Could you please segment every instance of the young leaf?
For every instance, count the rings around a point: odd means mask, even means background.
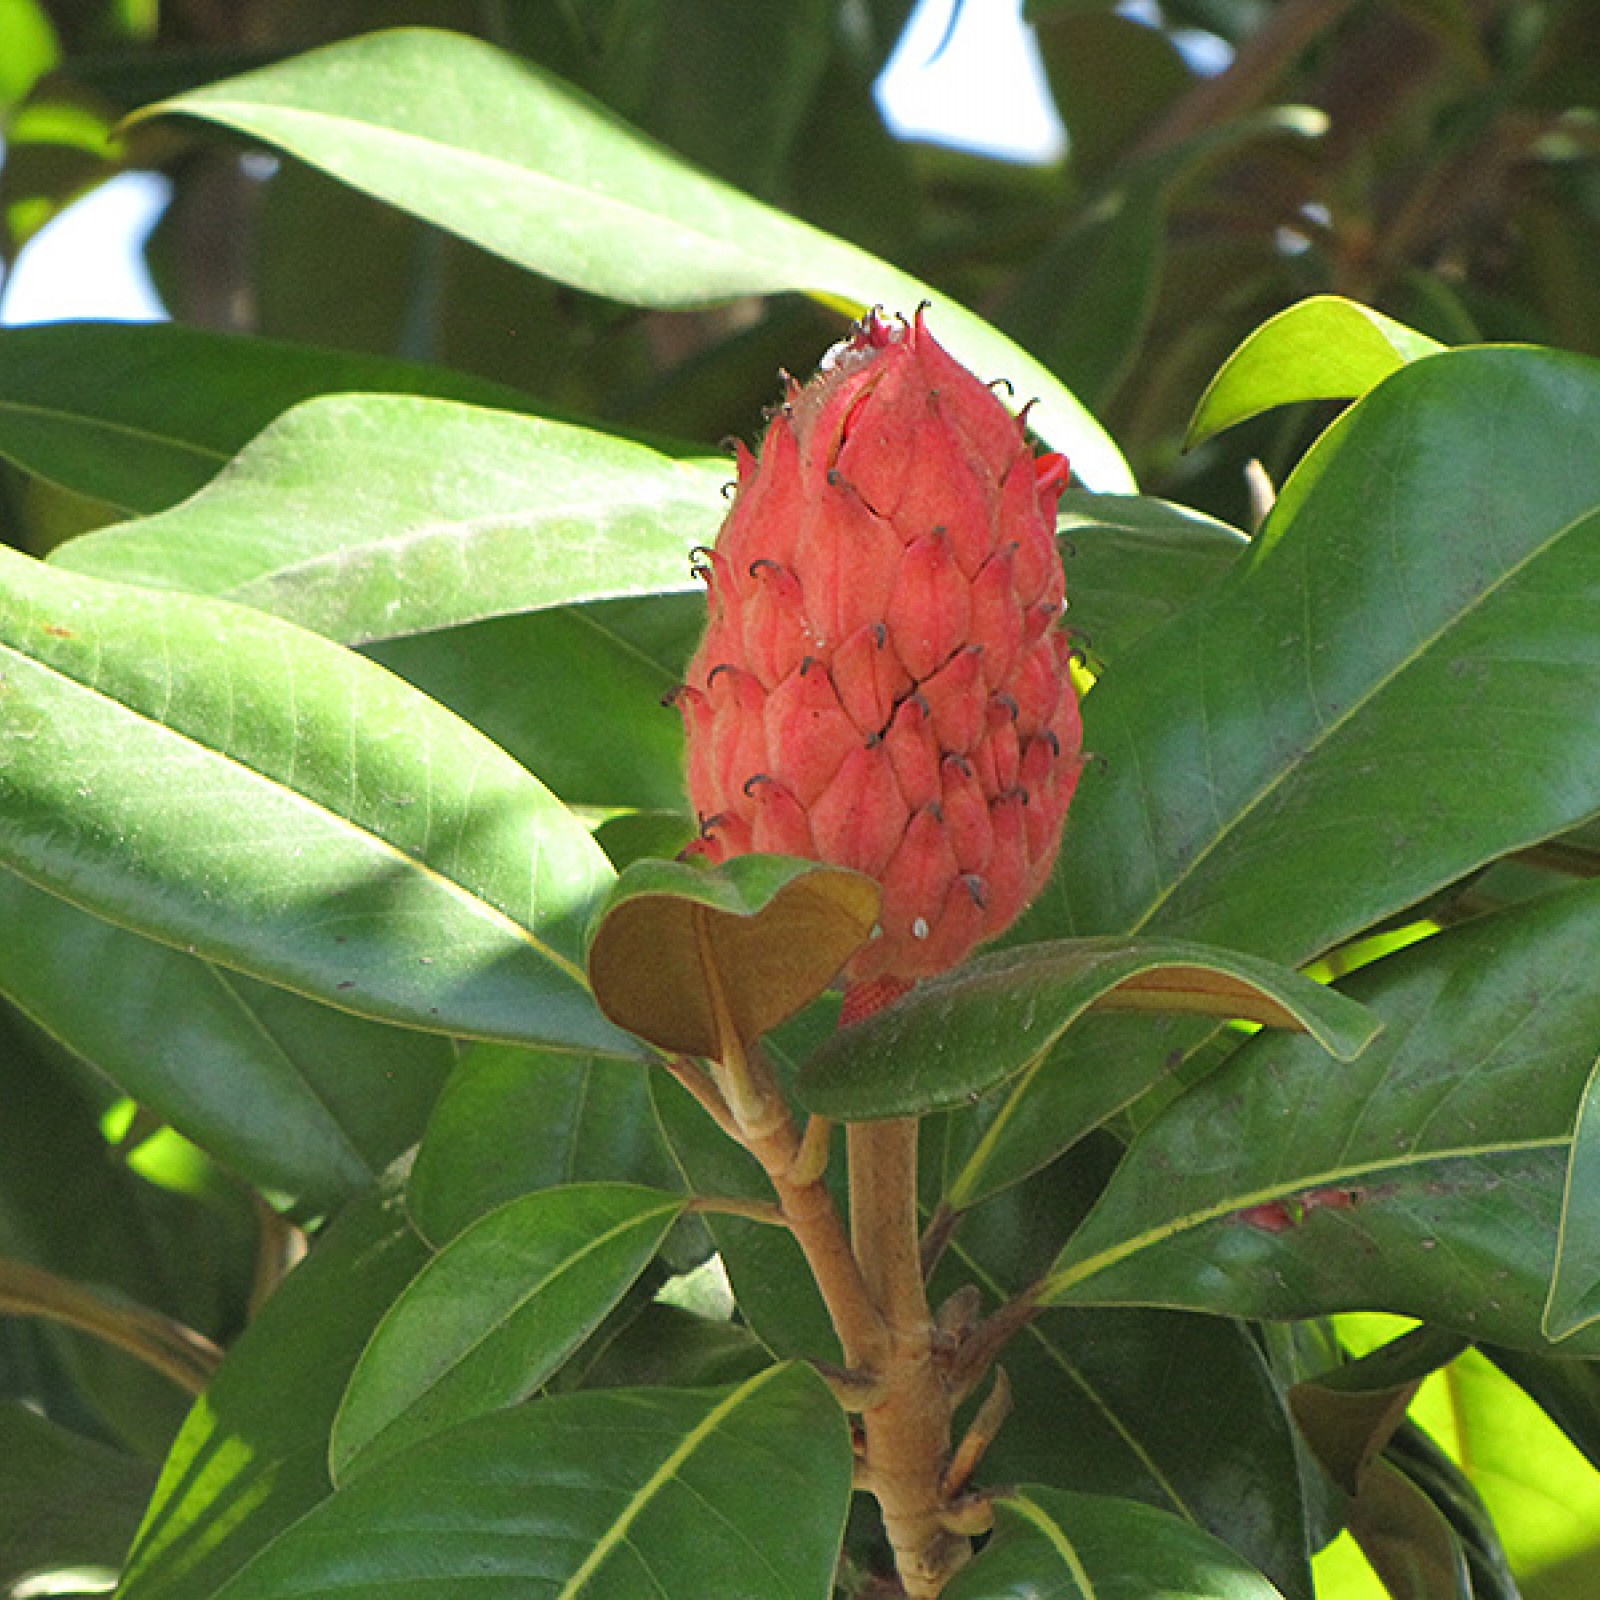
[[[1538,1349],[1544,1343],[1538,1319],[1554,1260],[1572,1126],[1600,1027],[1600,995],[1592,981],[1592,954],[1600,929],[1600,888],[1590,885],[1464,925],[1361,969],[1343,986],[1385,1020],[1384,1031],[1359,1059],[1335,1073],[1310,1042],[1262,1035],[1172,1105],[1133,1144],[1097,1208],[1064,1250],[1046,1280],[1045,1303],[1152,1303],[1254,1317],[1302,1317],[1361,1306],[1400,1311],[1472,1337]],[[1575,1355],[1600,1348],[1592,1325],[1571,1337]]]
[[[722,1053],[716,1013],[717,995],[725,998],[735,1030],[748,1042],[769,1031],[820,994],[870,934],[877,915],[880,891],[876,882],[851,871],[785,857],[748,854],[708,871],[683,863],[649,860],[636,863],[618,879],[589,949],[589,972],[596,999],[608,1018],[665,1050],[708,1057]]]
[[[1133,488],[1127,465],[1099,424],[1044,366],[957,303],[859,249],[762,204],[695,169],[552,75],[466,36],[419,29],[398,29],[347,40],[259,71],[194,90],[146,109],[141,115],[179,114],[209,119],[285,149],[337,178],[560,282],[637,306],[691,308],[747,295],[800,292],[857,316],[875,303],[908,315],[924,301],[940,341],[964,364],[1038,398],[1029,425],[1071,459],[1080,481],[1097,490]]]
[[[346,1481],[413,1443],[480,1414],[515,1404],[535,1392],[595,1328],[649,1263],[686,1199],[624,1184],[583,1184],[547,1189],[523,1196],[485,1215],[449,1242],[390,1307],[357,1365],[333,1428],[330,1459],[336,1481]]]
[[[475,1419],[423,1442],[365,1474],[301,1520],[215,1594],[214,1600],[278,1600],[335,1590],[352,1600],[376,1600],[402,1591],[415,1600],[452,1600],[486,1582],[508,1593],[564,1595],[570,1600],[626,1600],[642,1594],[679,1600],[828,1600],[850,1493],[853,1460],[845,1417],[820,1378],[804,1366],[771,1367],[731,1389],[691,1391],[650,1389],[571,1394]]]
[[[1446,348],[1436,341],[1354,301],[1333,295],[1308,297],[1271,318],[1248,337],[1223,365],[1201,398],[1189,428],[1185,446],[1191,447],[1231,426],[1279,405],[1315,399],[1347,399],[1359,396],[1405,364]]]
[[[420,394],[515,411],[533,409],[532,399],[510,388],[443,368],[356,353],[321,350],[267,339],[230,336],[175,324],[63,323],[0,329],[0,454],[30,473],[130,514],[159,512],[198,490],[277,415],[315,395],[342,392]]]
[[[1265,1026],[1310,1032],[1324,1048],[1347,1060],[1357,1056],[1376,1031],[1376,1020],[1344,996],[1309,979],[1253,957],[1176,941],[1091,939],[1039,944],[988,954],[926,982],[894,1005],[840,1032],[803,1064],[798,1087],[803,1102],[814,1112],[845,1120],[910,1115],[960,1105],[1021,1071],[1038,1070],[1059,1038],[1090,1008],[1192,1013],[1257,1021]]]
[[[352,645],[437,629],[494,616],[624,595],[690,589],[690,549],[713,538],[725,508],[719,492],[731,474],[725,462],[675,460],[638,444],[567,424],[410,396],[338,395],[309,400],[277,420],[199,494],[164,514],[104,529],[61,546],[51,559],[78,572],[234,600]]]
[[[1219,1540],[1168,1513],[1130,1501],[1025,1484],[996,1499],[996,1532],[981,1554],[946,1587],[943,1600],[988,1600],[1046,1594],[1054,1600],[1098,1600],[1107,1595],[1181,1594],[1187,1600],[1282,1600],[1278,1590]]]
[[[597,1014],[577,961],[579,929],[612,873],[603,856],[571,813],[482,736],[369,661],[271,617],[211,600],[81,578],[0,548],[0,731],[12,753],[0,782],[0,861],[31,882],[133,930],[359,1014],[441,1031],[635,1055],[639,1047]]]

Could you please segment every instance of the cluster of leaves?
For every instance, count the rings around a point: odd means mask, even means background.
[[[843,1118],[921,1115],[936,1288],[1042,1307],[1004,1354],[1022,1406],[990,1451],[998,1529],[948,1592],[964,1600],[1113,1583],[1308,1600],[1312,1553],[1347,1526],[1398,1596],[1512,1595],[1502,1536],[1547,1600],[1592,1587],[1600,1432],[1600,1188],[1590,1074],[1598,1047],[1599,684],[1600,367],[1580,353],[1439,345],[1344,299],[1310,299],[1265,325],[1224,367],[1194,419],[1204,473],[1293,403],[1355,399],[1303,456],[1253,545],[1226,523],[1148,496],[1064,376],[1132,438],[1157,481],[1215,358],[1316,269],[1387,298],[1455,251],[1411,312],[1439,335],[1512,300],[1563,339],[1551,298],[1488,293],[1490,268],[1537,281],[1547,256],[1477,253],[1476,208],[1360,255],[1357,197],[1428,153],[1412,196],[1455,195],[1447,163],[1548,105],[1495,182],[1585,172],[1584,121],[1555,92],[1583,6],[1195,6],[1240,46],[1232,86],[1265,104],[1291,72],[1335,87],[1395,29],[1429,59],[1327,167],[1294,119],[1206,107],[1165,36],[1090,7],[1040,8],[1076,154],[1063,173],[995,175],[873,132],[865,95],[899,8],[810,6],[718,35],[696,70],[753,72],[767,116],[735,138],[661,32],[636,41],[629,7],[511,36],[702,162],[834,229],[826,233],[684,165],[548,70],[460,32],[375,33],[216,83],[217,58],[156,52],[171,113],[52,169],[45,110],[146,99],[130,52],[2,86],[18,97],[6,200],[19,231],[114,160],[169,160],[258,210],[260,327],[411,351],[429,363],[177,327],[0,332],[0,448],[11,462],[0,592],[0,1310],[0,1413],[0,1583],[68,1567],[120,1569],[129,1600],[266,1600],[339,1584],[451,1594],[488,1570],[533,1592],[823,1597],[881,1563],[869,1525],[846,1524],[852,1463],[844,1414],[808,1363],[834,1354],[832,1330],[789,1238],[757,1218],[761,1176],[590,994],[586,937],[620,869],[685,837],[677,719],[660,709],[699,623],[685,553],[716,529],[727,468],[699,441],[752,422],[779,360],[803,368],[850,309],[919,303],[954,353],[1039,399],[1030,419],[1084,478],[1062,511],[1074,620],[1091,640],[1086,773],[1056,879],[1005,950],[844,1034],[819,1001],[773,1038],[803,1107]],[[1344,185],[1328,222],[1285,251],[1281,193],[1247,221],[1254,276],[1226,254],[1220,195],[1334,170]],[[1421,1318],[1421,1332],[1350,1364],[1331,1317],[1361,1307]],[[1406,1418],[1419,1383],[1448,1365],[1460,1436],[1452,1459]],[[196,130],[203,121],[299,159],[263,184]],[[176,287],[213,211],[178,206],[156,251]],[[1308,1030],[1252,1033],[1140,1009],[1154,992],[1167,1009],[1233,1010]],[[1100,39],[1135,95],[1069,93]],[[758,922],[802,874],[740,901],[724,883],[718,910]],[[1483,1460],[1531,1416],[1545,1429],[1536,1459]],[[1527,1491],[1558,1472],[1566,1511],[1540,1522]],[[1197,317],[1191,300],[1231,273],[1241,294]],[[1281,970],[1320,958],[1343,995]],[[1582,239],[1577,181],[1554,241]],[[955,286],[1036,354],[946,297]],[[737,1313],[706,1285],[714,1245]]]

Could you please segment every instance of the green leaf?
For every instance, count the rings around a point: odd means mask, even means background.
[[[1101,759],[1085,773],[1069,817],[1057,874],[1018,937],[1151,930],[1301,962],[1498,856],[1583,820],[1600,801],[1600,663],[1592,624],[1600,582],[1600,457],[1587,447],[1600,425],[1600,365],[1574,356],[1516,349],[1452,350],[1394,374],[1330,428],[1291,478],[1250,557],[1201,601],[1119,660],[1084,700],[1085,745]]]
[[[1101,1201],[1046,1277],[1045,1303],[1157,1304],[1256,1317],[1306,1317],[1360,1306],[1396,1310],[1469,1336],[1537,1349],[1544,1346],[1539,1315],[1554,1262],[1571,1130],[1600,1026],[1600,993],[1592,983],[1592,953],[1600,928],[1600,886],[1589,885],[1462,926],[1361,969],[1343,987],[1384,1019],[1385,1030],[1360,1058],[1334,1073],[1310,1042],[1261,1035],[1171,1106],[1135,1141]],[[1600,1348],[1593,1325],[1570,1339],[1574,1355]]]
[[[334,1425],[330,1455],[336,1482],[366,1471],[404,1447],[477,1415],[515,1404],[533,1394],[596,1327],[648,1264],[686,1203],[685,1198],[623,1184],[583,1184],[547,1189],[523,1196],[485,1215],[450,1241],[395,1301],[362,1355]]]
[[[684,746],[681,715],[663,702],[683,680],[685,663],[706,622],[704,592],[613,601],[542,611],[387,641],[364,652],[483,731],[570,805],[676,811],[690,829],[684,795]],[[672,855],[689,839],[684,835],[663,852]],[[565,692],[570,684],[582,684],[581,695]]]
[[[713,538],[726,508],[719,492],[730,476],[725,463],[675,460],[642,446],[572,425],[412,396],[337,395],[310,400],[278,419],[205,489],[167,513],[101,530],[59,548],[53,559],[77,572],[232,599],[352,645],[568,603],[692,588],[689,551]]]
[[[1279,1591],[1217,1539],[1170,1514],[1135,1502],[1026,1484],[996,1499],[996,1531],[984,1551],[945,1588],[943,1600],[1029,1600],[1046,1594],[1053,1600],[1103,1600],[1106,1596],[1170,1594],[1188,1600],[1280,1600]]]
[[[278,1600],[336,1590],[348,1600],[378,1600],[402,1589],[416,1600],[451,1600],[486,1582],[505,1593],[627,1600],[646,1594],[674,1600],[828,1600],[850,1491],[852,1460],[846,1419],[820,1378],[803,1366],[769,1368],[730,1390],[630,1390],[572,1394],[473,1420],[415,1447],[360,1478],[312,1512],[219,1591],[214,1600]]]
[[[1600,1218],[1595,1215],[1594,1201],[1600,1194],[1600,1065],[1591,1072],[1584,1090],[1572,1143],[1557,1258],[1542,1321],[1546,1336],[1556,1342],[1600,1319]]]
[[[446,1243],[483,1215],[522,1195],[564,1184],[614,1179],[670,1189],[676,1176],[652,1110],[647,1077],[635,1062],[479,1043],[467,1050],[451,1076],[429,1122],[408,1181],[406,1204],[416,1226],[436,1247]]]
[[[723,1040],[718,1015],[723,1004],[740,1039],[750,1041],[771,1030],[819,994],[869,936],[876,920],[881,888],[872,880],[855,872],[781,856],[747,854],[708,871],[685,863],[648,860],[635,863],[618,879],[590,945],[589,971],[597,1002],[609,1018],[666,1050],[701,1056],[722,1056]]]
[[[66,1430],[18,1402],[0,1402],[0,1581],[9,1593],[25,1579],[47,1571],[98,1567],[114,1573],[121,1567],[154,1481],[150,1465]]]
[[[157,512],[194,493],[279,414],[314,395],[343,391],[421,394],[516,411],[532,409],[533,401],[512,389],[439,368],[356,353],[327,351],[276,341],[223,335],[175,324],[67,323],[0,329],[0,454],[30,473],[129,513]]]
[[[1600,428],[1600,365],[1548,351],[1484,348],[1445,352],[1397,371],[1337,420],[1300,465],[1247,557],[1197,603],[1116,659],[1084,701],[1085,748],[1096,753],[1073,800],[1055,878],[1008,938],[1022,941],[1088,934],[1158,932],[1301,963],[1504,854],[1581,822],[1600,802],[1600,671],[1592,624],[1600,583],[1600,457],[1588,446]],[[972,1157],[959,1182],[968,1198],[1005,1186],[1074,1142],[1108,1106],[1077,1091],[1114,1058],[1125,1090],[1155,1084],[1203,1036],[1194,1029],[1093,1018],[1064,1043],[1052,1072],[980,1108]]]
[[[546,790],[475,731],[374,665],[313,635],[242,607],[79,577],[0,549],[0,733],[13,753],[0,780],[0,860],[26,879],[127,928],[359,1014],[435,1030],[631,1055],[639,1048],[599,1017],[577,964],[580,927],[611,875],[607,862],[582,827]]]
[[[0,991],[28,1017],[136,1100],[254,1185],[316,1211],[334,1208],[359,1190],[415,1139],[455,1058],[450,1043],[437,1036],[379,1026],[227,971],[189,954],[125,931],[0,870],[0,924],[13,932],[0,943]]]
[[[1153,498],[1090,493],[1069,489],[1062,497],[1057,523],[1067,567],[1070,630],[1097,667],[1114,661],[1142,637],[1192,603],[1229,571],[1248,547],[1246,535],[1228,525],[1186,508]]]
[[[1227,428],[1277,406],[1306,400],[1349,399],[1363,394],[1401,366],[1446,348],[1436,341],[1358,303],[1334,294],[1309,297],[1277,314],[1252,333],[1227,360],[1203,394],[1189,427],[1185,447],[1191,447]]]
[[[637,306],[687,309],[754,294],[802,292],[855,316],[876,303],[907,315],[926,300],[934,332],[956,357],[986,377],[1007,377],[1021,395],[1039,397],[1029,423],[1048,443],[1069,455],[1081,480],[1095,489],[1128,490],[1133,480],[1102,428],[1045,367],[955,302],[856,248],[763,205],[693,168],[543,70],[468,37],[420,29],[396,29],[342,42],[160,103],[141,115],[180,114],[209,119],[280,147],[358,188],[560,282]]]
[[[1306,1528],[1290,1421],[1253,1329],[1237,1321],[1165,1311],[1096,1308],[1052,1310],[1037,1316],[1007,1345],[1001,1358],[1019,1403],[983,1459],[985,1483],[1046,1482],[1057,1488],[1127,1497],[1175,1514],[1221,1539],[1299,1600],[1310,1600]],[[1096,1177],[1091,1149],[1087,1144],[963,1217],[932,1286],[936,1301],[970,1280],[1000,1304],[1026,1288],[1045,1266]]]
[[[126,1571],[118,1600],[212,1600],[228,1577],[332,1492],[326,1464],[329,1431],[350,1374],[381,1313],[428,1258],[426,1248],[408,1226],[396,1194],[378,1189],[351,1208],[273,1295],[229,1354],[213,1383],[192,1411],[167,1461]]]
[[[961,1105],[1019,1072],[1041,1070],[1058,1039],[1093,1005],[1111,1009],[1189,1012],[1311,1033],[1324,1048],[1346,1060],[1356,1057],[1377,1030],[1375,1020],[1345,997],[1303,976],[1252,957],[1177,941],[1093,939],[1031,945],[981,956],[921,984],[899,1002],[839,1032],[803,1065],[798,1087],[802,1101],[812,1111],[843,1120],[912,1115]]]

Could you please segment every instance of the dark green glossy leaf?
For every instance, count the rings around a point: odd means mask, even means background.
[[[129,513],[158,512],[197,491],[278,414],[315,395],[344,391],[434,395],[466,403],[523,411],[533,403],[515,390],[432,366],[213,333],[176,324],[67,323],[0,329],[0,453],[27,471]]]
[[[427,1259],[427,1249],[408,1226],[396,1194],[378,1191],[358,1202],[279,1288],[229,1355],[212,1386],[194,1408],[169,1456],[118,1593],[126,1600],[211,1600],[229,1577],[332,1491],[326,1462],[329,1432],[351,1371],[382,1313]]]
[[[1049,1311],[1036,1318],[1006,1346],[1000,1358],[1018,1402],[980,1468],[984,1483],[1043,1482],[1064,1489],[1122,1496],[1158,1507],[1210,1532],[1275,1580],[1286,1596],[1310,1600],[1306,1521],[1296,1472],[1293,1427],[1253,1331],[1237,1321],[1174,1312],[1100,1309]],[[964,1217],[933,1284],[937,1300],[970,1281],[999,1303],[1036,1279],[1092,1193],[1099,1156],[1087,1143]]]
[[[1279,1591],[1218,1540],[1174,1516],[1135,1502],[1026,1484],[996,1499],[996,1532],[982,1553],[943,1591],[945,1600],[1030,1600],[1047,1595],[1053,1600],[1103,1600],[1106,1596],[1181,1595],[1186,1600],[1279,1600]]]
[[[1354,398],[1406,364],[1444,349],[1440,343],[1365,306],[1336,295],[1316,295],[1299,302],[1266,321],[1227,360],[1201,398],[1187,433],[1189,446],[1275,406],[1309,400]]]
[[[113,1573],[121,1567],[154,1481],[153,1469],[146,1463],[75,1434],[16,1403],[0,1403],[0,1582],[9,1594],[24,1579],[50,1571],[99,1567]]]
[[[1101,428],[1045,367],[956,303],[867,253],[760,204],[686,164],[556,78],[468,37],[418,29],[396,29],[346,41],[161,103],[145,112],[207,118],[278,146],[367,192],[561,282],[634,305],[690,308],[751,294],[803,292],[856,316],[874,303],[908,314],[927,300],[934,332],[959,359],[986,376],[1006,376],[1021,394],[1039,397],[1029,421],[1093,488],[1132,488],[1128,467]]]
[[[329,1210],[353,1195],[416,1139],[455,1053],[440,1036],[379,1026],[212,965],[197,957],[125,931],[0,870],[0,925],[14,931],[0,943],[0,991],[36,1023],[130,1095],[251,1183],[314,1210]]]
[[[747,854],[708,870],[680,862],[648,860],[635,863],[619,877],[597,926],[589,951],[589,973],[597,1003],[611,1020],[670,1052],[720,1058],[724,1043],[719,1015],[723,1008],[740,1039],[750,1042],[773,1029],[821,993],[869,936],[876,920],[881,891],[877,882],[852,871],[781,856]]]
[[[616,1334],[583,1368],[579,1386],[586,1389],[638,1386],[691,1388],[738,1383],[771,1365],[772,1357],[748,1329],[737,1323],[711,1320],[670,1304],[654,1302]],[[572,1367],[586,1359],[587,1352]]]
[[[413,396],[335,395],[306,401],[275,422],[199,494],[164,514],[98,531],[59,548],[52,558],[76,572],[233,599],[351,644],[580,601],[691,588],[690,549],[713,538],[726,506],[719,495],[730,474],[725,463],[676,460],[642,446],[572,425]]]
[[[1464,925],[1364,968],[1343,985],[1385,1020],[1385,1030],[1360,1058],[1334,1072],[1307,1042],[1262,1035],[1171,1106],[1134,1144],[1099,1205],[1059,1258],[1047,1282],[1046,1302],[1153,1303],[1261,1317],[1299,1317],[1358,1307],[1386,1308],[1505,1344],[1541,1347],[1540,1314],[1555,1258],[1572,1125],[1600,1029],[1600,993],[1592,983],[1592,953],[1600,928],[1600,887],[1589,886]],[[1569,1340],[1575,1355],[1600,1347],[1592,1325]]]
[[[1101,760],[1086,772],[1068,821],[1058,875],[1026,924],[1032,934],[1156,931],[1301,961],[1500,854],[1579,822],[1600,805],[1600,725],[1591,713],[1600,683],[1593,619],[1600,589],[1600,459],[1587,446],[1600,422],[1600,363],[1522,348],[1449,351],[1396,372],[1330,428],[1290,480],[1248,560],[1197,604],[1117,662],[1085,700],[1085,743]],[[1383,805],[1369,804],[1373,783],[1382,782]]]
[[[1091,1007],[1205,1014],[1250,1019],[1270,1027],[1309,1032],[1326,1049],[1348,1061],[1359,1053],[1376,1032],[1375,1020],[1334,990],[1261,960],[1178,941],[1092,939],[1027,946],[979,957],[922,984],[894,1005],[840,1032],[803,1065],[798,1088],[808,1109],[840,1119],[901,1116],[961,1105],[1018,1072],[1042,1070],[1056,1041]]]
[[[637,1063],[480,1043],[466,1051],[449,1080],[429,1122],[407,1186],[407,1207],[417,1228],[437,1247],[444,1244],[481,1216],[518,1196],[563,1184],[617,1180],[670,1189],[676,1176],[654,1116],[646,1074]]]
[[[330,1459],[338,1481],[365,1472],[407,1446],[480,1414],[515,1404],[533,1394],[596,1327],[647,1265],[685,1204],[684,1198],[623,1184],[583,1184],[547,1189],[522,1196],[485,1215],[447,1243],[389,1309],[357,1365],[333,1428]]]
[[[1397,371],[1343,415],[1303,461],[1246,560],[1195,605],[1114,662],[1084,701],[1085,747],[1095,752],[1069,814],[1057,876],[1015,931],[1016,939],[1160,931],[1300,963],[1505,853],[1574,825],[1600,804],[1600,663],[1593,624],[1600,588],[1600,459],[1588,445],[1600,425],[1600,366],[1577,357],[1519,349],[1452,350]],[[1201,1036],[1194,1031],[1092,1018],[1067,1041],[1050,1076],[986,1103],[962,1188],[969,1195],[993,1192],[1073,1142],[1108,1106],[1073,1091],[1114,1058],[1124,1087],[1154,1084]]]
[[[0,778],[0,858],[21,876],[118,924],[359,1014],[445,1031],[632,1054],[638,1047],[597,1014],[577,962],[580,928],[612,873],[583,827],[530,776],[464,723],[361,657],[270,617],[208,599],[127,587],[78,576],[0,550],[0,730],[13,754]]]
[[[1075,638],[1097,666],[1114,661],[1135,642],[1193,602],[1230,569],[1249,546],[1245,535],[1224,523],[1185,508],[1156,499],[1069,490],[1063,495],[1057,524],[1065,555],[1069,594],[1069,622]]]
[[[290,1530],[215,1595],[215,1600],[278,1600],[336,1590],[348,1600],[378,1600],[402,1590],[417,1600],[456,1600],[467,1588],[583,1600],[632,1600],[644,1594],[680,1600],[828,1600],[850,1491],[852,1459],[846,1419],[820,1378],[803,1366],[769,1368],[730,1390],[628,1390],[568,1395],[474,1420],[424,1442],[357,1480]]]

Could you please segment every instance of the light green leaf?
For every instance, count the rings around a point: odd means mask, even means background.
[[[688,165],[558,79],[472,38],[420,29],[399,29],[356,38],[162,102],[141,115],[181,114],[208,119],[278,146],[364,191],[561,282],[634,305],[686,309],[747,295],[802,292],[856,316],[874,304],[908,315],[925,300],[935,336],[983,378],[1008,378],[1023,397],[1038,397],[1029,421],[1042,438],[1071,457],[1079,478],[1093,489],[1128,490],[1133,480],[1122,457],[1094,419],[1043,366],[957,303],[851,245],[774,210]]]
[[[612,872],[583,827],[544,788],[478,733],[370,662],[278,620],[216,601],[84,579],[0,549],[0,738],[10,754],[0,776],[0,861],[27,880],[129,929],[359,1014],[440,1031],[628,1055],[639,1049],[596,1012],[578,963],[582,925]]]
[[[577,1600],[753,1600],[828,1600],[850,1493],[852,1456],[845,1417],[818,1375],[802,1365],[769,1368],[732,1389],[692,1391],[645,1389],[568,1395],[475,1419],[414,1447],[364,1475],[301,1520],[215,1594],[215,1600],[280,1600],[335,1590],[347,1600],[390,1600],[399,1590],[416,1600],[457,1600],[468,1589]]]
[[[720,493],[732,470],[722,462],[674,460],[640,445],[571,425],[413,396],[339,395],[309,400],[275,422],[207,487],[171,512],[95,532],[59,548],[53,560],[78,572],[226,598],[277,615],[345,643],[355,644],[576,602],[690,589],[690,549],[713,539],[726,508]]]
[[[1407,363],[1445,349],[1440,343],[1356,302],[1334,295],[1317,295],[1301,301],[1266,321],[1228,358],[1203,395],[1189,426],[1187,447],[1276,406],[1307,400],[1355,398]]]
[[[332,1431],[331,1460],[336,1482],[368,1471],[397,1451],[469,1418],[517,1403],[534,1393],[594,1329],[650,1261],[687,1199],[625,1184],[566,1185],[525,1195],[483,1216],[444,1246],[389,1309],[356,1367]]]

